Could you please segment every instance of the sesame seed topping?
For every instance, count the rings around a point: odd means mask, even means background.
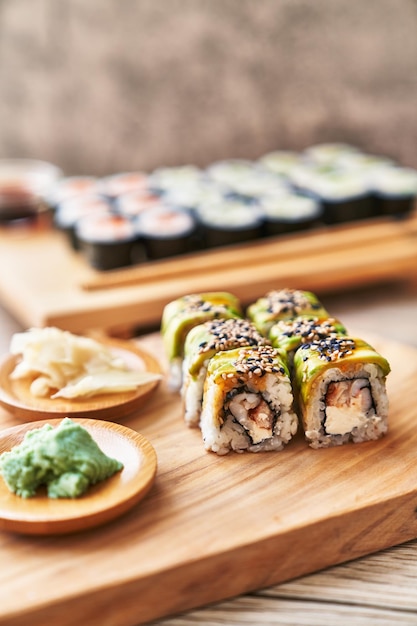
[[[282,367],[280,353],[270,345],[242,348],[239,352],[233,364],[237,373],[246,375],[250,378],[254,376],[259,377],[269,373],[277,373],[281,374],[285,373],[285,369]]]
[[[268,312],[274,315],[278,315],[284,313],[288,313],[295,316],[308,309],[317,309],[321,308],[321,304],[312,302],[309,300],[303,291],[292,289],[284,289],[276,291],[271,291],[266,294],[265,298],[267,302],[267,308]]]
[[[328,337],[328,338],[301,345],[301,349],[310,349],[318,353],[319,358],[328,362],[335,361],[338,359],[352,354],[356,346],[355,341],[352,339],[344,337]]]
[[[186,314],[196,312],[211,313],[219,317],[223,314],[229,312],[229,307],[225,304],[212,304],[211,302],[203,300],[202,298],[197,295],[192,294],[184,297],[184,301],[185,305],[180,312]]]
[[[223,351],[245,346],[270,345],[269,340],[264,337],[258,332],[253,324],[247,320],[235,318],[229,319],[219,319],[208,321],[203,324],[210,336],[207,340],[200,343],[198,349],[199,354],[211,351]]]
[[[323,339],[336,337],[340,333],[335,326],[338,322],[333,318],[329,318],[325,320],[321,320],[316,317],[311,317],[303,318],[299,317],[292,320],[283,320],[276,323],[275,328],[282,336],[290,338],[296,337],[299,338],[302,344],[310,343],[314,341],[319,341]]]

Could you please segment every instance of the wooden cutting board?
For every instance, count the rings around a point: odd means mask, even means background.
[[[100,272],[89,267],[81,253],[72,251],[63,234],[46,225],[31,229],[0,229],[0,300],[23,326],[54,326],[81,333],[94,328],[105,328],[109,334],[118,334],[119,329],[158,327],[164,305],[186,293],[215,290],[231,291],[246,305],[273,288],[288,287],[310,290],[320,295],[327,292],[392,280],[415,281],[417,262],[417,213],[413,212],[407,219],[376,218],[371,220],[317,228],[296,234],[268,238],[251,243],[209,250],[159,261],[140,264],[124,269]]]
[[[0,623],[9,626],[42,626],[46,624],[114,626],[134,625],[255,589],[261,588],[397,544],[417,537],[417,407],[414,399],[417,382],[417,350],[370,336],[365,337],[391,361],[392,371],[387,381],[391,406],[389,435],[379,441],[325,450],[311,450],[299,436],[283,452],[218,456],[204,451],[198,430],[189,430],[183,423],[180,399],[162,384],[139,412],[123,420],[124,424],[141,432],[153,444],[158,456],[157,480],[146,498],[123,517],[103,527],[69,536],[29,537],[0,532],[1,567],[0,572]],[[140,345],[161,356],[161,342],[158,334],[141,338]],[[16,419],[1,410],[1,427],[16,425]]]

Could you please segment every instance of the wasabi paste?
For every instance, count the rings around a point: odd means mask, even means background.
[[[49,498],[75,498],[83,494],[90,486],[106,479],[123,468],[123,464],[116,460],[105,455],[98,446],[86,429],[67,417],[55,428],[48,424],[27,432],[22,442],[10,450],[0,455],[0,472],[10,490],[25,499],[35,495],[39,487],[45,486]]]

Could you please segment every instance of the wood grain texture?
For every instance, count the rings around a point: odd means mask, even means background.
[[[51,325],[77,332],[99,327],[109,331],[116,326],[146,327],[157,326],[166,303],[186,293],[214,290],[230,291],[246,303],[279,286],[309,289],[320,294],[360,285],[371,285],[391,279],[414,281],[417,262],[417,213],[403,221],[382,219],[314,230],[301,234],[263,240],[253,244],[169,259],[103,275],[90,268],[82,256],[70,249],[62,234],[47,227],[32,230],[0,231],[0,295],[3,301],[24,326],[38,326]]]
[[[180,399],[163,385],[140,415],[131,417],[125,423],[139,431],[151,442],[157,452],[159,468],[154,487],[144,500],[124,517],[99,529],[72,537],[24,538],[6,534],[0,535],[0,543],[4,567],[0,576],[0,624],[15,626],[29,623],[37,625],[58,621],[64,626],[82,621],[89,624],[133,625],[284,581],[400,543],[417,536],[417,437],[414,426],[415,408],[410,399],[417,380],[416,350],[381,340],[376,347],[388,357],[392,367],[388,389],[391,402],[390,432],[383,440],[313,452],[299,436],[281,453],[231,455],[221,458],[203,451],[199,432],[184,427]],[[160,336],[154,335],[141,339],[140,344],[161,357]],[[13,424],[13,418],[2,413],[3,426]],[[250,621],[249,599],[243,599],[246,617]],[[347,606],[345,616],[353,613]]]
[[[417,598],[415,592],[415,582],[417,575],[417,540],[390,549],[289,582],[184,614],[152,622],[162,626],[188,626],[192,624],[208,626],[244,626],[251,624],[270,626],[332,626],[339,622],[366,626],[403,624],[414,625],[417,608]]]

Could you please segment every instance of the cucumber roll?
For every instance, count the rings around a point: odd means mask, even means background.
[[[301,345],[294,355],[294,377],[297,399],[307,440],[312,448],[328,447],[351,442],[356,443],[380,438],[387,432],[388,402],[386,390],[386,377],[390,371],[389,362],[362,339],[347,337],[333,337]]]
[[[199,425],[203,396],[203,390],[209,361],[216,353],[241,347],[263,345],[269,344],[269,340],[261,335],[252,323],[243,319],[231,318],[211,320],[192,328],[186,337],[184,351],[182,395],[185,409],[184,418],[187,425],[191,427]]]
[[[297,417],[293,409],[293,394],[287,366],[282,353],[271,346],[264,346],[240,348],[217,353],[209,362],[205,383],[200,425],[205,448],[220,455],[226,454],[230,451],[242,452],[246,450],[252,452],[280,450],[289,442],[297,430]]]
[[[347,329],[340,321],[333,318],[323,318],[308,316],[305,317],[301,316],[290,320],[281,320],[275,323],[270,330],[269,337],[272,345],[277,348],[284,350],[287,355],[289,366],[293,363],[295,351],[302,345],[314,341],[319,341],[328,338],[335,338],[342,335],[347,335]]]
[[[169,384],[172,389],[180,390],[182,383],[182,365],[184,350],[184,342],[189,331],[195,326],[209,320],[224,318],[239,318],[243,317],[240,301],[232,294],[225,292],[208,292],[204,293],[186,295],[167,304],[162,312],[161,331],[165,352],[169,362]]]
[[[325,318],[329,317],[329,314],[313,292],[290,289],[282,289],[268,292],[266,295],[260,298],[249,306],[247,310],[247,315],[257,328],[263,335],[268,336],[270,330],[274,323],[280,320],[287,319],[292,319],[301,315]]]

